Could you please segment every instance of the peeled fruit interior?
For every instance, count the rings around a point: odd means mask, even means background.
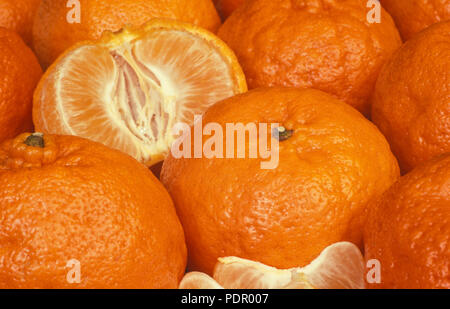
[[[144,163],[153,164],[163,159],[174,139],[172,128],[177,122],[193,123],[194,114],[201,114],[212,104],[246,90],[236,77],[235,69],[220,48],[209,40],[195,33],[180,29],[158,27],[137,35],[126,30],[112,37],[107,43],[81,46],[65,55],[56,66],[52,68],[35,100],[35,114],[38,130],[50,133],[75,135],[92,139],[127,153]]]
[[[198,272],[187,273],[179,285],[180,289],[222,288],[231,289],[311,289],[315,288],[322,289],[361,289],[365,287],[365,270],[363,257],[358,247],[348,242],[339,242],[326,247],[319,256],[308,265],[304,267],[296,267],[288,269],[278,269],[259,262],[232,256],[219,258],[214,270],[213,278]]]

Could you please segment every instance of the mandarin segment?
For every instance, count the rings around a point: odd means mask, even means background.
[[[183,232],[170,197],[164,188],[148,169],[127,155],[94,142],[72,136],[46,135],[24,133],[14,139],[5,141],[0,146],[0,288],[176,288],[184,273],[186,262],[186,249]],[[74,260],[80,263],[81,273],[80,283],[70,283],[67,278],[70,268],[67,263]],[[44,146],[33,144],[30,139],[41,140]]]
[[[329,246],[313,261],[305,267],[296,267],[288,269],[279,269],[254,261],[231,256],[219,258],[215,266],[213,278],[201,272],[191,272],[186,274],[180,284],[179,289],[225,288],[230,289],[345,289],[360,289],[365,287],[364,274],[365,274],[364,259],[358,247],[348,242],[339,242]]]
[[[178,288],[181,289],[222,289],[224,288],[220,285],[212,278],[206,274],[199,272],[188,272],[183,278]]]

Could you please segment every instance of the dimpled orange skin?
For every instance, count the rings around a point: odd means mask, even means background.
[[[26,133],[5,142],[0,146],[0,288],[176,288],[184,273],[186,262],[186,250],[183,231],[168,193],[148,169],[127,155],[94,142],[71,136],[44,135],[45,148],[28,146],[23,142],[30,134]],[[81,268],[81,282],[72,284],[66,280],[70,267],[65,267],[70,259],[79,260]]]
[[[387,142],[377,128],[353,108],[325,93],[315,90],[308,90],[273,88],[254,90],[217,103],[203,115],[203,126],[212,121],[224,127],[226,123],[277,123],[294,132],[290,138],[279,143],[279,165],[274,169],[261,169],[261,159],[223,159],[219,158],[177,159],[171,154],[163,164],[161,179],[174,200],[177,211],[185,231],[189,254],[188,269],[211,273],[218,257],[236,256],[257,261],[279,268],[287,268],[307,265],[328,245],[345,239],[361,245],[365,206],[372,197],[379,195],[399,177],[399,168]]]
[[[42,70],[36,57],[30,49],[23,41],[20,36],[13,31],[0,27],[0,142],[8,138],[11,138],[22,132],[32,129],[32,104],[33,92],[42,74]]]
[[[373,96],[372,119],[384,134],[390,143],[392,149],[398,160],[403,173],[408,172],[419,164],[437,155],[450,151],[450,87],[450,21],[436,24],[423,31],[407,42],[393,56],[383,68],[379,76]]]
[[[4,27],[15,31],[19,34],[28,45],[31,46],[32,40],[32,34],[33,20],[38,7],[41,0],[0,0],[0,27]]]
[[[224,20],[230,16],[245,0],[215,0],[215,3],[218,10],[220,14]]]
[[[408,174],[404,176],[376,201],[371,209],[364,237],[366,260],[378,259],[381,266],[381,283],[368,285],[372,288],[392,288],[411,289],[450,288],[450,153],[435,158],[418,167]]]
[[[153,18],[164,18],[175,19],[195,24],[214,32],[219,28],[221,22],[212,0],[84,0],[80,0],[81,23],[68,23],[66,17],[71,9],[66,7],[66,0],[42,0],[34,24],[33,33],[34,47],[43,67],[48,67],[62,52],[76,43],[82,41],[99,39],[105,30],[118,31],[126,25],[141,25]]]
[[[246,75],[249,88],[281,86],[319,89],[335,96],[356,108],[368,117],[370,112],[370,103],[369,98],[373,90],[379,70],[384,62],[401,44],[401,39],[390,16],[382,9],[381,14],[381,23],[368,24],[367,17],[370,9],[366,7],[366,1],[352,0],[248,0],[230,16],[219,30],[218,34],[236,53]]]
[[[416,33],[435,23],[450,19],[450,1],[446,0],[380,0],[382,5],[390,14],[393,18],[404,40],[408,40]]]

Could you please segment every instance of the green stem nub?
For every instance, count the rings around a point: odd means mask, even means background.
[[[275,128],[272,133],[273,137],[279,140],[280,141],[284,141],[290,138],[293,134],[294,130],[288,130],[284,127],[282,126]]]
[[[27,146],[44,148],[45,146],[43,135],[42,133],[34,133],[29,136],[28,136],[24,142]]]

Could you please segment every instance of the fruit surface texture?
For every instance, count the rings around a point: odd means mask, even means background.
[[[435,23],[448,20],[450,19],[450,1],[446,0],[380,0],[383,7],[390,13],[396,24],[404,40],[408,40],[415,34]]]
[[[411,172],[403,177],[397,182],[375,202],[367,223],[364,239],[366,260],[376,259],[380,262],[381,275],[379,284],[370,284],[371,288],[429,289],[434,288],[446,289],[450,288],[450,154],[445,154],[417,167]]]
[[[86,0],[81,0],[71,8],[67,8],[67,0],[42,0],[33,26],[33,43],[39,59],[44,67],[48,67],[58,56],[68,48],[80,41],[99,39],[104,31],[118,31],[126,25],[139,26],[154,18],[162,18],[173,19],[194,24],[215,32],[220,25],[220,18],[211,0]]]
[[[273,169],[261,169],[261,159],[241,158],[175,158],[171,153],[164,163],[161,178],[174,200],[180,219],[185,230],[189,254],[189,270],[211,274],[218,257],[235,256],[256,261],[278,268],[302,267],[311,262],[326,246],[345,239],[361,246],[365,207],[368,201],[388,188],[399,176],[398,166],[387,142],[378,129],[353,108],[329,95],[317,90],[303,90],[283,88],[268,89],[257,89],[217,103],[203,115],[203,127],[210,123],[218,123],[225,131],[226,124],[276,123],[292,135],[279,141],[279,164]],[[246,150],[257,141],[256,135],[245,140]],[[229,148],[229,138],[224,144]]]
[[[0,26],[14,31],[18,33],[29,46],[31,46],[32,40],[32,33],[33,21],[41,0],[0,0]]]
[[[381,23],[369,23],[368,18],[369,10],[366,6],[366,1],[354,0],[308,0],[248,0],[223,24],[218,32],[219,36],[235,51],[247,77],[249,88],[281,86],[285,87],[314,88],[331,94],[356,108],[367,116],[370,114],[370,96],[373,90],[377,76],[382,65],[401,44],[400,36],[389,14],[381,8]]]
[[[378,78],[372,102],[372,120],[377,125],[388,140],[403,172],[408,172],[420,163],[430,159],[434,156],[450,151],[450,21],[431,26],[408,41],[398,50],[383,68]]]
[[[33,92],[42,74],[37,58],[30,49],[16,33],[10,30],[0,27],[0,142],[8,138],[12,138],[18,134],[32,129],[32,121],[31,116]]]
[[[169,194],[147,168],[127,155],[94,142],[72,136],[45,135],[24,133],[13,139],[5,141],[0,148],[0,288],[176,288],[184,273],[186,262],[186,248],[182,229]],[[73,274],[79,266],[79,277]]]

